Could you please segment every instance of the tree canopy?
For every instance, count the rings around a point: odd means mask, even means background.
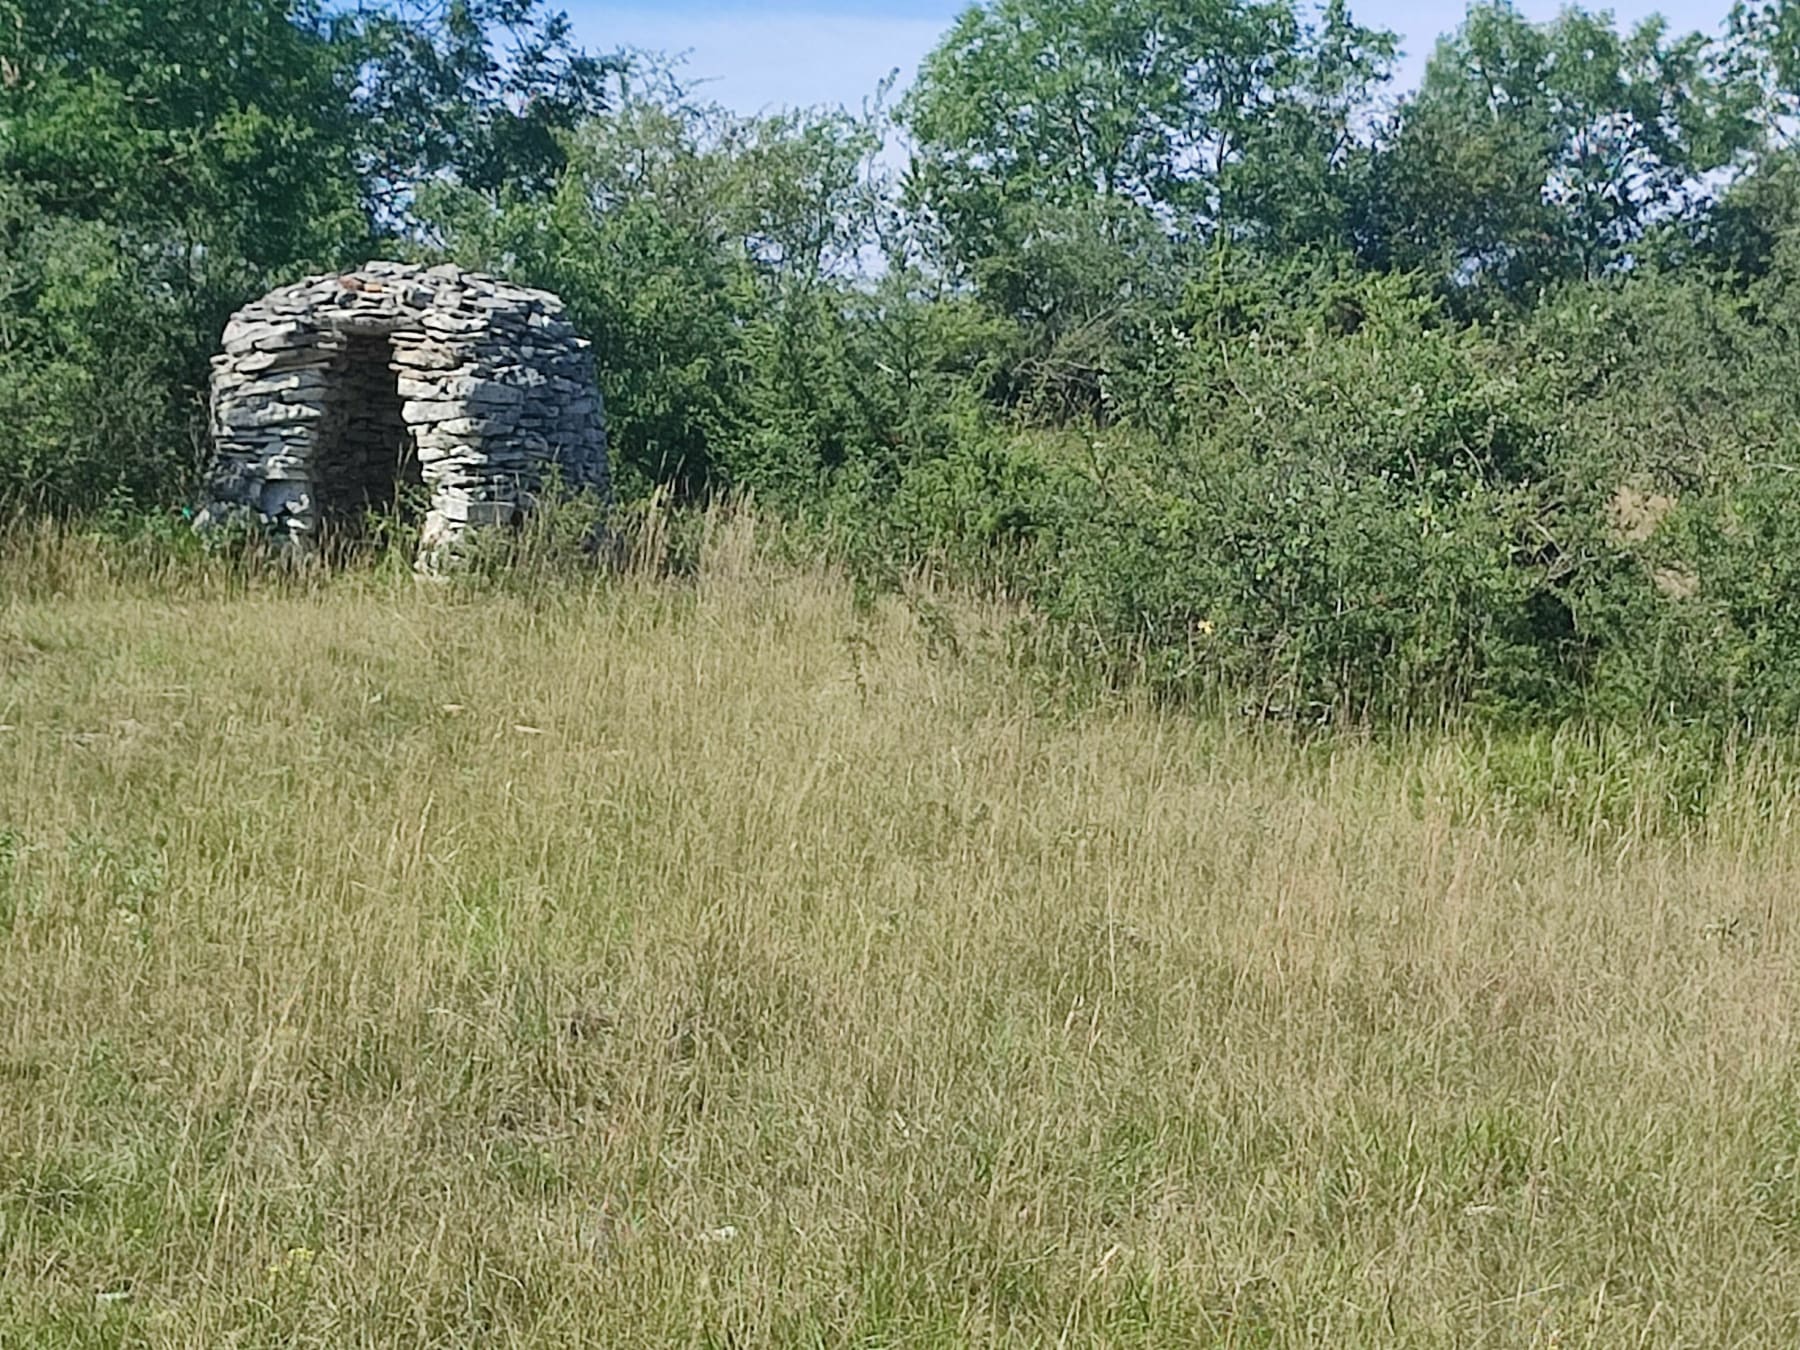
[[[1396,712],[1438,701],[1542,709],[1577,699],[1751,710],[1791,703],[1781,573],[1746,532],[1789,529],[1800,309],[1800,10],[1786,0],[1739,5],[1713,34],[1574,7],[1536,23],[1505,0],[1476,0],[1436,45],[1417,89],[1395,87],[1396,36],[1360,23],[1346,0],[979,0],[966,6],[896,102],[744,115],[713,105],[654,54],[587,50],[543,0],[0,0],[0,506],[74,513],[141,511],[184,501],[202,458],[206,360],[230,311],[271,284],[380,255],[452,259],[557,290],[593,341],[625,496],[750,490],[823,527],[878,573],[927,558],[1008,587],[1057,623],[1070,650],[1171,685],[1264,682],[1284,700]],[[1690,504],[1642,539],[1614,519],[1677,498]]]

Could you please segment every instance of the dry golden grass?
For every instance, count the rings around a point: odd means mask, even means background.
[[[742,526],[718,529],[697,581],[434,587],[367,574],[288,582],[130,574],[66,541],[17,546],[0,572],[0,948],[0,1343],[7,1346],[1786,1345],[1800,1341],[1799,796],[1766,782],[1687,830],[1621,823],[1576,831],[1478,790],[1482,747],[1459,742],[1313,747],[1123,705],[1072,712],[998,655],[1000,615],[963,605],[952,653],[896,601],[862,608],[829,572],[761,563]]]

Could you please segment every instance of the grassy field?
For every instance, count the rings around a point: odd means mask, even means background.
[[[1114,702],[1080,709],[1006,658],[1006,614],[971,603],[862,605],[829,571],[765,563],[745,523],[716,530],[697,579],[510,587],[423,584],[378,574],[252,581],[205,569],[137,573],[75,543],[15,544],[0,582],[0,1346],[1789,1345],[1800,1343],[1800,789],[1744,769],[1701,820],[1670,824],[1656,770],[1591,789],[1499,790],[1498,750],[1464,737],[1318,745]]]

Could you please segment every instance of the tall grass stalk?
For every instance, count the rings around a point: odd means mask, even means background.
[[[144,576],[79,537],[14,534],[0,559],[0,1343],[8,1346],[1783,1345],[1800,1338],[1800,831],[1780,757],[1745,754],[1695,815],[1664,810],[1665,779],[1597,776],[1575,742],[1504,743],[1463,736],[1312,743],[1116,699],[1073,710],[1006,659],[1007,612],[944,594],[869,600],[827,568],[770,563],[749,517],[715,514],[678,579],[658,559],[542,585],[419,584],[399,570],[287,574],[199,558]]]

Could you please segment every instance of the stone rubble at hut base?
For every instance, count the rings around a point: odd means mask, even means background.
[[[210,419],[215,457],[201,527],[235,520],[260,522],[296,548],[307,549],[335,525],[354,527],[366,512],[412,490],[426,504],[418,562],[427,569],[445,560],[468,529],[507,523],[528,508],[553,476],[569,491],[609,492],[607,447],[590,346],[568,323],[556,296],[452,267],[372,262],[356,272],[312,277],[272,292],[232,316],[213,364]]]

